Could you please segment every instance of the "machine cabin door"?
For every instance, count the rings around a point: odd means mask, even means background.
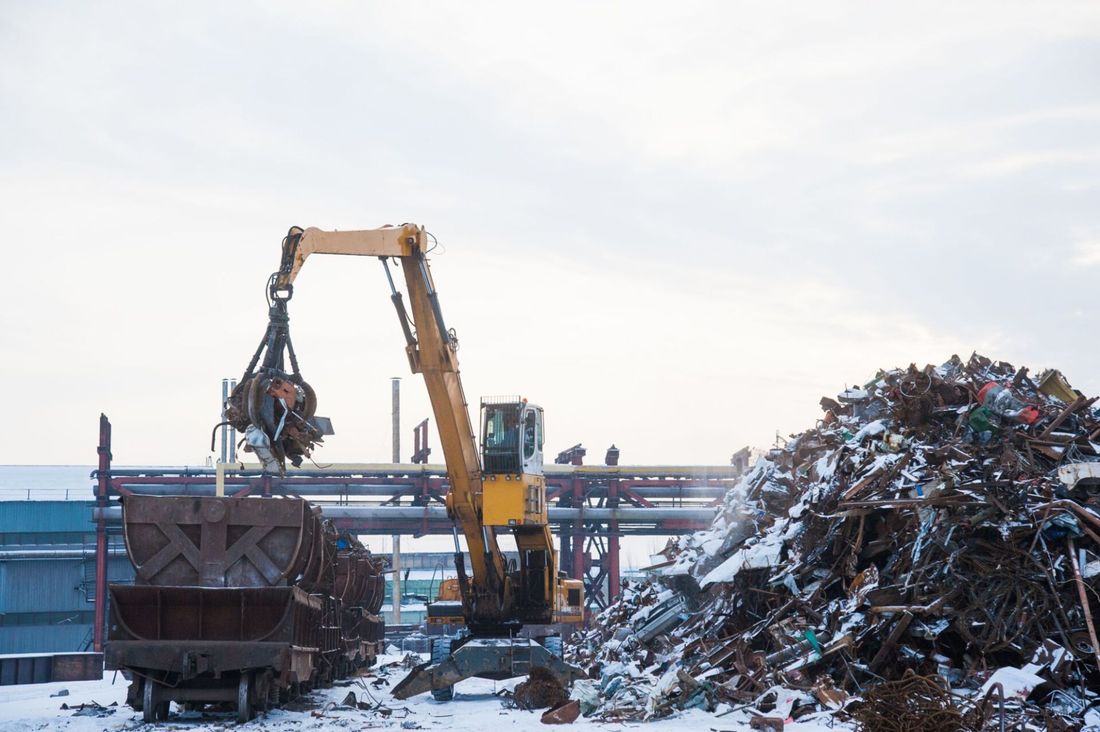
[[[523,473],[531,475],[543,475],[543,410],[539,407],[532,405],[525,405],[522,414],[523,451],[521,456]]]

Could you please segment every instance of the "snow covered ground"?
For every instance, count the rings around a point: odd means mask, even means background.
[[[155,725],[145,725],[140,715],[125,705],[126,683],[121,674],[112,682],[113,672],[108,672],[104,680],[98,681],[9,686],[0,688],[0,730],[7,732],[62,730],[66,732],[106,732],[117,730],[212,732],[239,728],[243,732],[280,732],[286,730],[317,730],[416,729],[464,732],[500,732],[504,730],[553,729],[540,723],[540,713],[507,708],[497,691],[511,688],[522,679],[499,682],[472,678],[457,685],[454,702],[440,703],[425,694],[406,701],[395,700],[387,691],[406,673],[401,667],[392,668],[381,689],[371,685],[379,676],[375,670],[348,686],[339,686],[314,692],[307,708],[295,711],[275,710],[244,725],[236,725],[232,715],[182,715],[174,705],[169,721]],[[578,731],[641,728],[647,732],[700,732],[750,729],[748,724],[738,720],[739,713],[719,718],[696,709],[658,722],[618,724],[580,719],[569,727]],[[379,702],[392,711],[388,717],[377,711],[335,709],[351,690],[360,702]],[[63,703],[73,707],[94,702],[115,711],[105,716],[84,716],[60,708]],[[829,728],[824,724],[788,724],[785,729],[790,732],[823,732]],[[382,657],[381,664],[401,660],[399,655]],[[51,697],[61,689],[68,689],[67,697]]]

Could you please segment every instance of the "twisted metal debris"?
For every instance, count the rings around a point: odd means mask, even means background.
[[[984,686],[1001,684],[1012,723],[1079,729],[1099,703],[1100,674],[1092,606],[1100,602],[1100,449],[1100,413],[1055,370],[1033,379],[1027,370],[974,355],[967,362],[955,357],[941,366],[883,371],[866,385],[820,401],[825,416],[816,425],[763,457],[728,496],[711,529],[683,538],[669,550],[670,561],[655,578],[625,592],[570,650],[571,660],[588,668],[599,696],[586,711],[608,719],[660,718],[694,705],[745,720],[763,714],[803,720],[820,715],[874,729],[933,729],[913,720],[959,718],[959,730],[989,723]],[[928,706],[900,711],[891,694]],[[935,688],[915,679],[937,677]]]
[[[950,693],[936,679],[907,673],[902,679],[877,685],[867,692],[865,701],[853,715],[865,729],[874,732],[943,732],[972,729],[964,720],[964,715],[954,704]]]

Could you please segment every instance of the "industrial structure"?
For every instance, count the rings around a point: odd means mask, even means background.
[[[288,470],[286,477],[264,474],[259,468],[220,465],[213,468],[114,468],[111,464],[111,428],[107,416],[101,416],[94,515],[97,543],[105,546],[121,529],[121,510],[116,500],[126,495],[301,495],[323,506],[324,515],[339,529],[362,535],[393,536],[451,535],[454,530],[443,503],[448,488],[446,470],[442,465],[406,464],[338,465],[323,469]],[[739,471],[731,466],[545,465],[549,521],[560,542],[561,569],[569,576],[584,579],[589,605],[600,608],[619,593],[620,540],[625,536],[674,536],[709,527],[721,498],[735,482]],[[95,574],[106,573],[106,563],[97,562]]]

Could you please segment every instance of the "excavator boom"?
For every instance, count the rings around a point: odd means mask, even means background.
[[[481,453],[461,383],[455,332],[446,326],[426,255],[429,235],[421,226],[408,224],[351,232],[292,227],[284,239],[280,267],[269,279],[270,323],[265,338],[245,373],[249,388],[234,394],[227,406],[227,419],[250,423],[257,451],[268,450],[266,464],[282,466],[282,459],[306,456],[326,432],[327,422],[313,416],[317,398],[301,378],[289,336],[287,306],[306,259],[314,254],[372,256],[381,259],[404,337],[411,371],[424,377],[444,454],[450,487],[445,503],[455,526],[455,560],[464,618],[470,635],[446,640],[446,648],[429,664],[418,667],[393,691],[400,699],[430,689],[435,693],[470,675],[505,679],[532,664],[543,665],[566,683],[580,672],[560,661],[560,641],[544,645],[514,638],[524,624],[551,624],[567,603],[573,615],[583,603],[576,582],[558,578],[557,559],[548,525],[542,462],[542,409],[517,398],[482,400]],[[510,567],[496,539],[498,530],[509,531],[515,539],[520,559]],[[408,305],[395,283],[391,262],[402,270]],[[470,559],[469,577],[458,538],[458,529],[464,534]],[[287,351],[294,372],[284,371],[283,350]],[[255,370],[266,351],[260,371]]]
[[[406,350],[412,372],[424,377],[446,462],[450,489],[447,499],[448,512],[464,533],[469,551],[472,576],[463,597],[465,612],[477,622],[505,622],[510,611],[505,593],[506,566],[491,527],[482,527],[479,519],[482,484],[477,444],[460,378],[456,337],[446,327],[425,253],[426,234],[422,226],[406,225],[367,230],[327,232],[316,228],[290,230],[280,272],[273,277],[274,289],[292,293],[293,284],[310,254],[328,254],[377,257],[382,259],[406,342]],[[394,260],[403,272],[409,301],[408,311],[394,284],[388,261]]]

